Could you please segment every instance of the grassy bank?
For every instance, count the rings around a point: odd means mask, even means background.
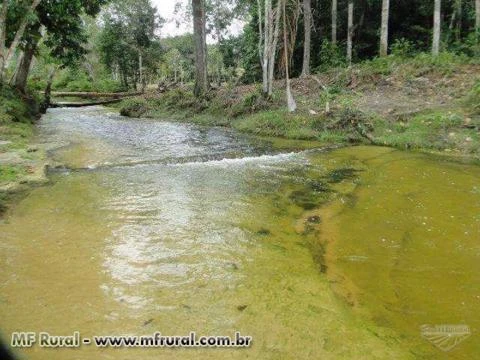
[[[332,69],[324,73],[292,81],[293,91],[299,109],[293,114],[286,112],[283,80],[275,83],[276,90],[271,99],[265,99],[259,85],[225,86],[212,91],[200,100],[194,97],[189,86],[180,87],[161,94],[149,93],[144,96],[127,100],[119,105],[120,111],[124,116],[139,117],[166,118],[206,125],[230,126],[242,131],[259,135],[304,140],[315,140],[327,143],[370,143],[408,149],[426,149],[476,157],[480,157],[480,64],[469,58],[444,53],[435,58],[427,54],[420,54],[413,58],[404,58],[395,56],[369,61],[347,68]]]
[[[34,133],[34,122],[39,117],[38,99],[20,94],[10,87],[4,86],[0,91],[0,215],[6,210],[8,202],[19,193],[25,190],[29,184],[38,182],[44,180],[43,167],[42,161],[43,157],[43,153],[32,144]]]

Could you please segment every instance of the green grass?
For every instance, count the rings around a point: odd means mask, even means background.
[[[25,148],[33,134],[33,120],[37,115],[37,99],[33,98],[24,98],[14,90],[5,85],[0,91],[0,140],[10,142],[6,145],[0,146],[0,151],[4,151],[10,149],[18,149]]]
[[[382,119],[375,120],[375,138],[377,143],[394,147],[408,149],[428,149],[437,150],[458,151],[476,156],[480,156],[480,137],[476,128],[467,128],[463,126],[465,118],[459,110],[455,111],[445,111],[434,110],[418,115],[404,122],[387,122]],[[476,119],[476,124],[480,127],[480,120]]]
[[[297,140],[317,140],[319,133],[317,127],[317,123],[321,119],[312,116],[308,117],[300,114],[291,114],[284,110],[273,110],[271,111],[264,111],[244,117],[233,122],[233,126],[238,130],[264,136],[280,137]]]
[[[7,153],[5,159],[9,158],[10,153],[14,153],[12,159],[17,158],[16,154],[20,154],[21,157],[34,157],[34,154],[29,154],[26,150],[30,143],[33,136],[34,130],[33,123],[38,114],[38,100],[34,97],[27,97],[19,94],[13,89],[5,85],[0,90],[0,139],[3,143],[0,147],[0,153]],[[0,164],[0,185],[4,186],[13,183],[18,183],[27,173],[25,166],[9,163],[8,162]],[[0,191],[0,216],[7,208],[7,204],[13,201],[14,195],[11,189],[7,191]]]
[[[18,179],[26,174],[25,168],[21,166],[11,165],[0,165],[0,185],[18,180]]]

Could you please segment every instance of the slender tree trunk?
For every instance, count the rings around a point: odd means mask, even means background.
[[[440,48],[441,26],[441,0],[435,0],[434,7],[434,22],[433,33],[432,54],[433,56],[437,56],[439,53]]]
[[[10,62],[18,46],[28,24],[29,18],[28,14],[25,14],[23,18],[20,23],[20,25],[10,46],[5,56],[3,68],[4,69],[8,68]],[[30,7],[29,12],[33,12],[37,7],[42,0],[34,0]]]
[[[463,6],[462,1],[464,0],[456,0],[456,9],[458,17],[457,23],[456,36],[456,40],[459,41],[461,40],[462,30],[462,26],[463,10]]]
[[[352,60],[353,34],[354,30],[353,23],[353,17],[354,5],[353,0],[349,0],[348,5],[348,24],[347,45],[347,62],[349,66],[352,64]]]
[[[475,3],[476,20],[475,25],[475,30],[477,31],[477,35],[479,31],[480,33],[480,0],[476,0]],[[478,39],[478,34],[477,37]]]
[[[288,28],[287,30],[286,15],[286,0],[279,0],[283,2],[283,23],[284,47],[285,65],[286,81],[286,85],[287,103],[288,111],[295,112],[297,106],[292,94],[290,81],[289,74],[289,56],[287,34]],[[277,16],[281,16],[278,13]]]
[[[31,67],[32,62],[35,52],[37,48],[37,42],[35,41],[32,43],[28,43],[25,49],[20,57],[14,74],[11,80],[10,85],[16,87],[20,92],[25,93],[26,91],[28,77]]]
[[[195,96],[200,96],[208,91],[207,57],[206,32],[205,0],[192,0],[194,30],[195,48],[195,87],[194,92]]]
[[[331,21],[332,19],[331,28],[331,40],[332,44],[336,44],[337,40],[337,25],[338,9],[338,5],[337,0],[332,0]]]
[[[139,53],[139,81],[142,93],[145,89],[145,83],[143,71],[143,56],[140,50]]]
[[[6,23],[8,3],[8,0],[2,0],[2,7],[0,11],[0,87],[3,85],[5,68],[5,58],[6,54],[5,53],[6,31]]]
[[[258,23],[259,31],[259,40],[258,47],[259,57],[262,69],[263,89],[263,93],[266,94],[268,90],[267,83],[268,82],[267,67],[265,52],[265,38],[263,28],[263,23],[262,10],[261,1],[257,0]]]
[[[302,72],[302,76],[306,76],[310,75],[310,68],[311,46],[311,39],[312,17],[311,0],[303,0],[304,24],[304,50]]]
[[[266,96],[269,92],[269,59],[268,52],[269,54],[270,36],[271,27],[270,25],[270,21],[272,9],[272,5],[271,0],[265,0],[264,13],[264,32],[262,33],[263,39],[262,59],[263,83],[263,91]],[[259,7],[261,10],[260,4],[260,0],[259,1]]]
[[[380,52],[380,56],[382,57],[387,56],[388,52],[389,29],[389,16],[390,0],[382,0],[382,12],[381,29]]]
[[[50,105],[51,101],[51,93],[53,81],[55,74],[57,70],[56,66],[50,70],[44,95],[44,100],[42,104],[40,109],[41,113],[46,113],[46,112]]]
[[[282,7],[282,0],[278,0],[276,10],[274,15],[272,11],[272,15],[270,23],[270,27],[274,27],[270,31],[271,38],[270,41],[268,55],[268,95],[270,98],[273,94],[273,85],[275,66],[276,60],[277,46],[280,33],[280,23]],[[272,21],[275,17],[275,22]]]
[[[128,82],[126,78],[125,72],[122,70],[120,74],[121,78],[121,80],[125,89],[127,90],[129,89],[128,84]]]

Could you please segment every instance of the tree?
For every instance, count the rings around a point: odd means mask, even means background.
[[[434,19],[433,24],[434,22],[433,32],[432,53],[432,55],[437,56],[439,53],[440,48],[441,26],[441,0],[435,0],[434,7]]]
[[[9,0],[3,0],[2,4],[2,8],[0,12],[0,87],[4,81],[5,71],[9,64],[21,40],[29,22],[32,20],[32,15],[39,4],[41,0],[33,0],[30,6],[23,12],[21,17],[19,20],[19,27],[15,30],[13,39],[8,47],[6,46],[7,32],[7,23]]]
[[[62,66],[72,65],[87,53],[83,46],[87,41],[86,26],[82,15],[94,16],[99,12],[102,5],[106,3],[106,0],[72,0],[67,3],[52,1],[42,1],[35,8],[28,26],[26,27],[18,47],[22,52],[18,59],[16,68],[13,76],[10,81],[11,85],[16,87],[20,92],[25,92],[32,61],[37,52],[39,43],[43,42],[46,47],[49,51],[52,59],[58,60]]]
[[[310,68],[311,46],[311,37],[312,21],[312,17],[311,0],[303,0],[304,26],[304,50],[302,72],[302,76],[306,76],[310,75]]]
[[[331,40],[332,44],[336,44],[337,40],[337,23],[338,7],[337,0],[332,0],[331,20]]]
[[[352,41],[354,29],[353,24],[353,17],[354,5],[353,0],[349,0],[348,3],[348,19],[347,40],[347,64],[351,66],[352,60],[352,55],[353,39]]]
[[[389,22],[390,5],[390,1],[388,0],[382,0],[382,8],[381,25],[381,29],[380,52],[380,56],[387,56],[388,52]]]
[[[157,63],[151,58],[159,56],[158,51],[151,51],[156,50],[157,38],[156,31],[161,27],[163,20],[157,13],[157,9],[151,5],[150,0],[116,0],[106,10],[103,17],[103,27],[102,32],[99,38],[99,46],[101,54],[101,60],[113,74],[118,68],[123,83],[126,88],[129,88],[131,83],[135,89],[140,84],[143,90],[145,83],[145,65],[152,67]]]
[[[475,24],[475,29],[477,33],[477,41],[478,41],[480,29],[480,0],[476,0],[475,3],[475,11],[476,15]]]
[[[279,36],[282,0],[278,0],[275,12],[272,7],[272,0],[265,0],[264,7],[264,12],[262,16],[262,10],[261,1],[257,0],[258,12],[259,34],[259,52],[262,69],[263,87],[263,92],[266,96],[271,97],[273,93],[273,83],[275,66],[278,40]]]
[[[37,49],[39,38],[35,37],[31,37],[27,40],[22,53],[19,57],[15,71],[10,83],[13,86],[23,93],[25,92],[29,73],[32,61]],[[38,33],[39,36],[40,25],[37,23],[35,26],[35,31],[31,31],[30,33]]]
[[[195,47],[195,84],[194,93],[197,97],[207,92],[209,87],[207,68],[207,55],[206,32],[205,0],[192,0],[193,23]]]
[[[286,85],[287,103],[288,111],[295,112],[297,106],[292,94],[289,73],[289,53],[288,49],[289,49],[287,37],[288,27],[287,29],[286,14],[286,4],[287,0],[282,0],[278,3],[283,2],[283,29],[284,47],[285,65]],[[281,14],[277,14],[278,18]]]
[[[169,67],[169,68],[173,70],[174,79],[174,83],[177,83],[178,79],[178,74],[181,72],[182,58],[180,51],[176,48],[172,48],[172,49],[168,51],[165,55],[165,59]]]

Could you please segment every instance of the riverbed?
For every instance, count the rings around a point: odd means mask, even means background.
[[[99,349],[87,344],[77,349],[46,349],[36,346],[18,351],[28,359],[297,359],[471,359],[480,356],[478,333],[480,322],[480,168],[474,165],[453,163],[437,157],[377,147],[356,147],[340,149],[281,150],[267,140],[250,137],[225,128],[208,128],[166,121],[123,118],[99,106],[82,109],[51,109],[39,124],[38,142],[62,144],[51,154],[50,185],[37,188],[15,206],[0,223],[0,267],[3,275],[0,285],[0,327],[7,341],[13,331],[30,331],[66,335],[78,330],[83,338],[98,335],[149,335],[158,331],[166,335],[234,335],[237,331],[254,339],[250,348],[184,349]],[[422,325],[467,325],[471,334],[447,353],[422,334]]]

